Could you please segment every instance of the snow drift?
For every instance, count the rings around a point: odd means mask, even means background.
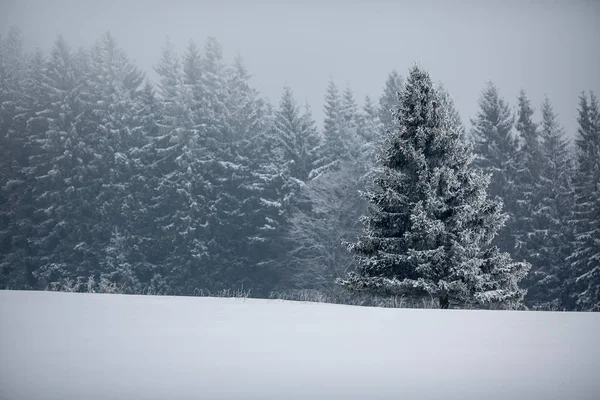
[[[269,300],[168,297],[0,291],[0,400],[189,399],[446,399],[600,399],[600,313],[576,313],[385,309]]]

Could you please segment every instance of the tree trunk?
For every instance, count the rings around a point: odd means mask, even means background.
[[[448,309],[449,307],[449,300],[448,296],[441,296],[439,299],[440,310],[441,309]]]

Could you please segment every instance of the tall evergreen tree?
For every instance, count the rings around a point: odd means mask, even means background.
[[[202,81],[192,85],[190,76],[186,77],[182,70],[179,57],[168,41],[164,46],[156,71],[159,75],[160,117],[157,122],[159,135],[152,140],[156,158],[154,164],[155,193],[152,208],[156,224],[160,233],[158,237],[164,250],[164,260],[156,260],[163,264],[168,286],[173,293],[182,294],[191,294],[197,289],[208,288],[207,277],[210,273],[207,269],[209,257],[207,231],[207,210],[209,206],[209,196],[207,192],[205,159],[209,155],[203,142],[205,134],[208,130],[204,100],[199,106],[194,100],[193,92],[196,85],[204,90]],[[188,84],[184,84],[184,79],[188,80]]]
[[[29,261],[30,248],[28,240],[32,233],[30,218],[31,210],[31,181],[25,173],[28,163],[30,148],[27,134],[34,133],[34,129],[39,129],[35,123],[29,121],[36,118],[34,107],[39,106],[42,101],[40,94],[41,83],[40,76],[43,63],[41,53],[37,52],[32,56],[24,53],[20,29],[12,28],[5,39],[0,36],[0,288],[26,289],[34,285],[31,273],[34,267]]]
[[[341,109],[341,100],[339,90],[334,81],[330,79],[326,92],[324,109],[325,115],[323,123],[323,140],[320,148],[318,152],[319,156],[314,169],[311,173],[310,178],[313,179],[328,171],[335,169],[339,164],[340,159],[344,157],[345,153],[345,148],[342,142]]]
[[[364,104],[362,109],[362,113],[360,117],[360,124],[359,135],[365,143],[375,143],[378,138],[383,131],[382,126],[376,105],[370,97],[366,96],[364,100]]]
[[[541,147],[539,141],[538,125],[532,119],[534,111],[524,90],[521,90],[518,99],[518,106],[516,128],[522,143],[517,154],[515,184],[515,216],[512,230],[516,238],[516,253],[531,262],[533,266],[532,270],[536,270],[538,259],[538,249],[530,240],[536,230],[540,228],[536,224],[533,209],[541,200],[540,181],[540,175],[543,164]]]
[[[143,253],[130,250],[140,247],[144,233],[133,230],[129,206],[138,202],[135,198],[140,194],[132,191],[135,164],[131,151],[144,145],[145,137],[135,133],[138,122],[135,112],[140,95],[144,74],[130,62],[111,34],[107,33],[100,38],[92,48],[90,60],[90,73],[87,79],[89,103],[93,120],[89,124],[90,132],[87,139],[92,145],[96,156],[89,166],[93,172],[89,175],[86,202],[94,206],[98,213],[94,229],[98,231],[97,236],[90,237],[88,245],[94,248],[99,260],[99,275],[108,277],[111,282],[130,292],[140,291],[140,284],[136,277],[144,273]],[[121,249],[125,253],[118,256],[125,262],[117,268],[110,252],[106,253],[106,248]],[[118,240],[119,245],[110,244],[113,240]]]
[[[342,163],[357,159],[361,145],[358,133],[358,109],[352,91],[347,87],[341,95],[337,85],[330,79],[326,92],[324,109],[325,113],[323,131],[323,140],[321,148],[319,152],[319,158],[316,163],[317,167],[311,174],[311,179],[317,177],[326,172],[338,169]]]
[[[353,240],[358,230],[356,220],[365,202],[359,195],[359,190],[363,188],[369,149],[366,142],[367,137],[376,136],[378,132],[367,132],[368,123],[359,112],[351,90],[347,87],[340,98],[337,94],[337,87],[330,81],[327,98],[323,148],[332,161],[311,176],[309,181],[301,186],[300,200],[305,207],[297,207],[290,220],[290,228],[287,236],[293,244],[290,249],[288,263],[292,276],[290,280],[293,287],[301,289],[318,289],[330,292],[335,290],[334,280],[353,262],[341,245],[341,240]]]
[[[524,282],[528,290],[526,299],[529,305],[548,308],[573,309],[573,303],[568,294],[568,285],[571,269],[565,261],[571,253],[573,240],[568,223],[573,206],[572,185],[573,168],[569,143],[548,98],[546,98],[541,108],[542,120],[540,131],[540,149],[542,157],[536,189],[535,201],[530,208],[533,229],[527,238],[527,244],[531,252],[532,270]]]
[[[283,160],[287,160],[290,173],[290,177],[306,182],[316,160],[316,150],[320,142],[320,140],[311,117],[301,113],[300,109],[295,100],[291,88],[285,86],[279,107],[275,114],[274,127],[276,134],[277,145],[283,150]]]
[[[281,239],[285,222],[285,213],[290,194],[289,171],[282,156],[282,151],[272,125],[273,118],[267,106],[250,84],[250,77],[240,57],[236,57],[233,65],[226,70],[224,109],[227,111],[221,145],[215,155],[214,164],[216,194],[209,223],[220,228],[212,232],[214,245],[214,265],[220,265],[217,284],[222,288],[233,285],[251,289],[255,294],[265,296],[276,283],[279,254],[283,243]]]
[[[439,106],[446,110],[446,114],[448,119],[448,124],[458,131],[459,136],[463,141],[467,142],[468,140],[463,122],[457,109],[452,98],[449,93],[445,88],[442,83],[438,83],[436,89],[438,94],[439,100]]]
[[[393,114],[397,107],[399,99],[399,94],[402,90],[403,86],[403,81],[400,75],[394,70],[388,74],[388,76],[386,80],[383,93],[379,100],[379,118],[382,125],[383,132],[387,132],[394,129],[397,121]]]
[[[460,138],[460,130],[451,124],[427,73],[415,66],[411,70],[401,97],[398,113],[398,128],[387,136],[379,157],[383,169],[374,178],[374,187],[364,194],[369,203],[368,214],[362,219],[368,228],[357,242],[349,244],[348,248],[357,258],[359,269],[340,281],[341,285],[351,290],[414,296],[434,296],[439,300],[440,308],[448,308],[449,303],[491,305],[514,305],[520,302],[526,292],[518,287],[518,283],[528,271],[528,264],[513,262],[507,253],[503,253],[489,244],[505,219],[499,202],[487,199],[486,193],[488,177],[472,169],[470,151]]]
[[[515,184],[517,165],[518,140],[512,134],[514,120],[508,104],[501,98],[498,89],[493,83],[489,82],[483,91],[479,100],[479,110],[475,119],[471,120],[472,128],[471,133],[474,143],[474,150],[476,157],[473,165],[492,175],[489,192],[492,197],[498,196],[503,202],[504,208],[510,215],[505,228],[500,231],[496,238],[496,242],[502,251],[514,252],[515,244],[513,232],[515,220],[511,215],[515,212]]]
[[[286,261],[286,288],[303,289],[316,289],[330,294],[339,291],[334,279],[341,277],[354,264],[351,255],[343,246],[341,242],[355,240],[361,229],[358,219],[365,206],[365,202],[358,193],[364,186],[364,182],[358,178],[365,173],[361,165],[353,162],[346,162],[341,164],[339,169],[330,171],[304,184],[299,194],[302,204],[307,204],[311,207],[298,207],[291,216],[286,236],[291,243]]]
[[[575,236],[574,251],[570,258],[574,270],[575,282],[574,289],[578,307],[585,310],[600,310],[600,108],[597,98],[594,93],[590,93],[589,100],[584,92],[580,97],[578,121],[579,127],[576,141],[577,149],[577,167],[574,179],[575,199],[575,205],[572,223],[575,229]]]
[[[189,43],[183,58],[183,83],[191,87],[194,95],[194,99],[199,99],[201,95],[200,91],[201,87],[200,85],[202,73],[202,56],[200,50],[194,41],[192,39]]]
[[[375,151],[383,134],[383,126],[381,122],[375,105],[368,95],[367,97],[366,95],[359,121],[358,135],[362,144],[359,157],[365,168],[369,169],[374,165]]]
[[[53,284],[65,279],[87,278],[90,271],[96,271],[98,259],[89,243],[95,242],[89,237],[97,233],[95,229],[97,210],[90,200],[93,196],[85,193],[93,186],[89,182],[92,175],[97,174],[91,165],[97,157],[89,137],[92,118],[89,113],[89,92],[85,84],[88,74],[87,63],[81,61],[60,36],[48,57],[44,71],[43,83],[46,88],[47,106],[38,115],[45,118],[36,134],[30,136],[31,152],[28,172],[36,183],[32,188],[34,211],[32,217],[36,232],[30,239],[33,248],[31,253],[32,261],[36,266],[34,274],[42,285]]]
[[[136,264],[135,268],[136,276],[144,293],[152,293],[169,292],[165,279],[164,264],[164,259],[169,250],[169,242],[162,237],[162,232],[156,229],[155,198],[158,194],[157,190],[159,178],[164,167],[163,158],[158,156],[156,152],[159,147],[155,145],[160,142],[161,132],[157,123],[162,119],[162,111],[154,87],[150,82],[146,81],[140,91],[133,105],[132,115],[134,120],[131,132],[133,143],[128,152],[130,176],[127,186],[129,192],[122,207],[122,213],[130,231],[135,233],[134,242],[131,247],[135,251],[129,255],[134,259]],[[111,240],[115,239],[116,232],[112,231]],[[116,240],[119,245],[124,242]],[[119,231],[120,236],[124,235]]]

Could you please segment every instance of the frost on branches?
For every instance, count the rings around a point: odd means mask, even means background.
[[[461,127],[452,121],[446,106],[433,86],[428,73],[415,66],[411,70],[405,87],[399,97],[400,104],[395,114],[399,126],[387,135],[378,155],[380,169],[374,174],[372,188],[363,193],[369,204],[366,215],[361,218],[366,228],[356,242],[348,244],[348,249],[357,259],[358,269],[337,282],[349,290],[416,298],[433,297],[438,299],[441,308],[448,308],[450,304],[495,307],[514,307],[522,301],[525,291],[517,285],[531,268],[527,262],[513,262],[509,254],[501,252],[490,243],[506,219],[499,202],[488,198],[487,193],[490,177],[471,167],[471,152],[461,137]]]

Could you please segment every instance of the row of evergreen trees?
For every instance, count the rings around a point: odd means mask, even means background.
[[[290,89],[286,87],[277,110],[258,96],[239,56],[230,66],[225,63],[220,45],[214,38],[207,39],[202,50],[192,41],[181,56],[167,43],[155,68],[160,80],[154,85],[129,60],[109,33],[105,35],[90,48],[74,50],[60,37],[49,54],[24,52],[19,31],[13,28],[1,41],[0,70],[2,175],[1,180],[0,285],[11,288],[39,288],[76,281],[87,287],[88,280],[115,282],[125,290],[191,294],[200,289],[216,290],[243,286],[262,296],[296,283],[301,288],[301,266],[287,268],[288,254],[294,245],[287,236],[292,209],[310,210],[313,206],[299,195],[306,183],[339,169],[342,163],[364,160],[366,141],[376,121],[378,108],[368,99],[364,112],[360,112],[349,87],[341,93],[332,81],[328,87],[325,135],[319,133],[308,107],[298,107]]]
[[[239,57],[227,65],[217,40],[208,38],[201,49],[192,41],[181,56],[167,43],[155,68],[159,81],[151,84],[107,33],[90,48],[74,50],[60,37],[49,54],[25,52],[17,29],[0,38],[0,286],[17,289],[36,288],[73,281],[93,286],[104,280],[116,283],[128,292],[160,292],[191,295],[200,289],[215,290],[242,286],[260,297],[272,291],[305,288],[335,291],[334,280],[356,263],[340,242],[354,240],[363,230],[358,220],[367,203],[357,193],[368,186],[368,175],[387,132],[398,128],[398,93],[403,91],[402,78],[392,71],[377,105],[368,97],[360,109],[349,87],[342,91],[331,81],[327,89],[323,129],[318,131],[308,106],[298,106],[290,88],[285,88],[277,108],[270,105],[250,86],[248,73]],[[597,98],[581,96],[577,152],[573,154],[548,100],[543,104],[541,126],[532,121],[533,111],[523,92],[519,98],[516,125],[509,107],[492,84],[483,93],[472,133],[466,135],[449,95],[438,86],[440,100],[462,141],[473,141],[478,166],[493,174],[490,193],[501,198],[509,215],[506,229],[495,239],[501,250],[533,264],[526,282],[528,304],[589,310],[599,303],[600,216],[598,159],[600,128]]]
[[[600,110],[597,98],[593,92],[581,94],[579,101],[577,139],[572,147],[547,97],[541,106],[541,121],[533,121],[534,110],[524,91],[519,92],[517,111],[512,112],[507,102],[502,99],[496,87],[490,83],[483,92],[479,102],[480,110],[472,122],[472,137],[477,158],[474,164],[493,175],[489,195],[501,197],[509,217],[505,229],[500,232],[495,242],[500,248],[511,253],[515,257],[532,263],[531,271],[524,281],[524,286],[528,289],[527,300],[530,305],[559,309],[597,309],[600,305],[600,159]]]

